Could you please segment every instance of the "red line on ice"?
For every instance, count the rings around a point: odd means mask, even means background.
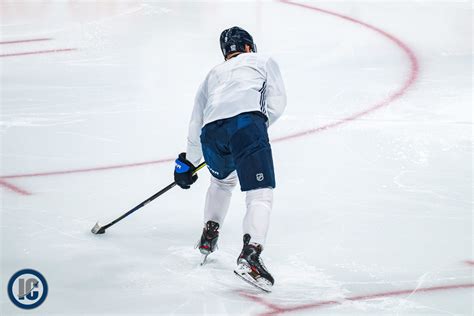
[[[295,6],[334,16],[359,25],[376,32],[382,36],[388,39],[405,52],[410,62],[410,73],[401,87],[392,93],[385,99],[369,106],[368,108],[360,112],[355,113],[345,118],[319,127],[277,138],[272,140],[272,142],[276,142],[295,138],[327,130],[354,120],[375,111],[380,108],[388,105],[392,102],[401,97],[416,80],[419,72],[419,63],[413,51],[404,43],[399,39],[385,31],[379,28],[364,22],[348,16],[327,10],[304,4],[302,4],[286,0],[278,0],[281,2],[286,4]]]
[[[238,291],[238,294],[251,300],[255,302],[265,306],[275,312],[284,312],[284,308],[272,303],[271,303],[267,301],[261,297],[246,293],[243,291]]]
[[[474,283],[468,283],[466,284],[459,284],[438,286],[392,291],[376,293],[371,294],[354,296],[339,300],[318,301],[313,303],[304,304],[292,306],[283,306],[268,302],[262,298],[251,294],[240,292],[240,295],[250,299],[265,306],[269,309],[260,315],[275,315],[292,312],[326,307],[327,306],[340,305],[349,301],[360,301],[405,295],[412,295],[416,293],[423,293],[459,289],[463,289],[474,288]]]
[[[51,38],[38,38],[36,39],[30,39],[20,40],[4,41],[0,41],[0,45],[3,44],[10,44],[27,43],[31,42],[48,41],[53,39]]]
[[[11,179],[16,178],[35,177],[70,174],[75,173],[83,173],[108,170],[123,168],[135,167],[147,165],[163,163],[175,160],[171,158],[169,159],[164,159],[144,162],[124,164],[107,166],[99,167],[78,169],[59,171],[48,172],[36,173],[13,175],[1,176],[0,179]]]
[[[62,49],[54,49],[50,50],[34,51],[28,52],[14,53],[4,54],[0,54],[0,57],[12,57],[17,56],[32,55],[39,54],[56,53],[63,52],[74,51],[78,49],[76,48],[66,48]]]
[[[419,68],[418,61],[413,51],[403,42],[394,36],[374,26],[351,17],[327,10],[304,4],[301,4],[285,0],[278,0],[281,2],[290,5],[292,5],[330,15],[355,23],[376,32],[385,38],[388,39],[405,52],[410,62],[410,71],[409,75],[400,88],[390,94],[390,96],[383,100],[371,105],[365,110],[353,114],[345,118],[316,128],[303,131],[274,139],[271,142],[278,142],[295,138],[309,135],[342,125],[374,111],[389,104],[399,98],[406,93],[410,86],[412,86],[418,76]],[[21,174],[4,176],[0,178],[16,178],[46,176],[69,174],[83,172],[87,172],[100,171],[121,168],[134,167],[151,164],[165,163],[173,160],[172,158],[168,158],[150,162],[143,162],[120,165],[68,170],[27,174]]]
[[[31,195],[31,193],[12,184],[0,178],[0,186],[2,186],[16,193],[23,195]]]
[[[9,189],[14,192],[24,195],[31,195],[31,193],[24,190],[5,181],[4,179],[26,178],[31,177],[51,176],[56,175],[62,175],[80,173],[84,173],[102,171],[115,169],[135,167],[147,165],[163,163],[170,162],[174,160],[174,158],[169,158],[167,159],[163,159],[136,163],[132,163],[116,165],[98,167],[77,169],[58,171],[37,173],[33,173],[1,176],[0,179],[0,185]]]

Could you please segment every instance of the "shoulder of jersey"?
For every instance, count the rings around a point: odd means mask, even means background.
[[[258,63],[263,66],[266,62],[272,58],[269,55],[260,53],[246,53],[239,56],[242,58],[248,59]],[[222,67],[226,65],[229,61],[222,61],[224,62],[218,64],[212,68],[209,72],[207,77],[211,76],[214,72],[219,70]]]
[[[260,53],[247,53],[249,54],[244,54],[242,55],[246,58],[257,60],[265,62],[269,59],[270,59],[270,56],[266,54]]]

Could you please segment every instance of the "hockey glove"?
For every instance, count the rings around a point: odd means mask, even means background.
[[[177,185],[184,189],[189,189],[192,184],[196,181],[198,177],[197,174],[192,175],[196,168],[191,162],[186,159],[186,153],[180,153],[178,157],[175,162],[176,163],[175,168],[174,175],[174,179]]]

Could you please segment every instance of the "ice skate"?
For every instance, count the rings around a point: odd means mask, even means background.
[[[219,224],[213,221],[208,221],[203,229],[203,232],[199,241],[196,248],[198,248],[202,255],[201,265],[205,264],[208,255],[213,252],[217,249],[217,242],[219,234]]]
[[[270,292],[274,282],[273,278],[266,268],[260,256],[263,247],[259,244],[249,243],[251,238],[249,234],[244,234],[244,245],[241,253],[237,260],[237,267],[234,271],[234,273],[247,282],[266,292]]]

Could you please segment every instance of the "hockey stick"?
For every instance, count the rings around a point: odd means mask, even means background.
[[[146,205],[172,188],[176,185],[175,181],[164,188],[147,199],[128,211],[116,219],[107,224],[101,227],[98,222],[95,225],[90,231],[94,234],[104,234],[107,228],[112,226],[123,219],[136,211]],[[197,166],[193,174],[194,175],[207,164],[204,162]]]

